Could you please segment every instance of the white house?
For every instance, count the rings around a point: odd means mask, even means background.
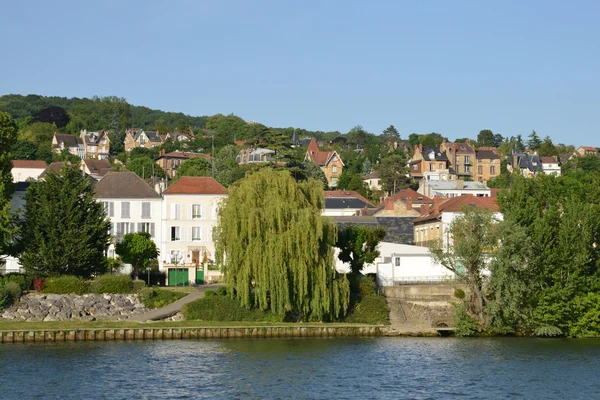
[[[111,234],[117,242],[121,240],[126,233],[148,232],[160,250],[162,231],[162,197],[133,172],[108,172],[95,186],[95,198],[103,204],[105,211],[111,222]],[[115,257],[115,251],[114,244],[111,244],[108,250],[108,257]],[[162,261],[159,257],[159,268]]]
[[[418,194],[419,193],[431,198],[436,197],[446,197],[451,198],[470,194],[479,197],[490,197],[491,191],[486,185],[481,182],[467,181],[462,180],[448,181],[428,180],[424,179],[419,182]]]
[[[548,175],[552,175],[559,176],[561,175],[561,169],[557,160],[553,157],[540,157],[540,160],[542,164],[542,172]]]
[[[12,160],[12,164],[13,166],[11,171],[14,182],[37,181],[39,177],[44,171],[47,167],[46,161],[41,160]]]
[[[381,178],[380,177],[379,173],[375,171],[365,176],[363,180],[371,190],[376,191],[382,190]]]
[[[167,189],[164,193],[162,226],[164,231],[161,247],[161,258],[163,267],[167,273],[169,285],[184,284],[191,282],[203,282],[221,274],[217,271],[212,271],[207,269],[214,259],[215,249],[212,235],[212,231],[217,221],[217,210],[219,205],[227,195],[226,189],[211,177],[182,177]]]

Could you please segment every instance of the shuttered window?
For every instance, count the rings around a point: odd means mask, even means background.
[[[121,218],[130,218],[130,202],[121,202]]]
[[[144,218],[151,218],[151,203],[149,202],[142,202],[142,213],[141,217]]]

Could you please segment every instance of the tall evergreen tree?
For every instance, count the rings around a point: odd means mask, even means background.
[[[532,150],[536,150],[541,146],[542,142],[542,141],[535,131],[536,130],[532,130],[532,132],[529,137],[529,139],[527,143],[528,147]]]
[[[8,113],[4,112],[0,112],[0,183],[2,190],[0,193],[0,197],[9,198],[13,191],[12,170],[12,157],[10,152],[17,140],[17,133],[16,124]]]
[[[297,183],[287,171],[276,171],[270,168],[264,168],[247,176],[229,189],[229,195],[219,210],[219,222],[215,229],[217,263],[222,266],[226,281],[244,306],[269,310],[283,317],[287,312],[301,315],[303,320],[329,320],[345,316],[349,303],[349,285],[347,279],[335,271],[332,245],[336,242],[337,232],[336,224],[321,215],[321,208],[325,205],[321,184],[313,180]]]
[[[95,273],[101,272],[105,252],[109,244],[109,236],[110,223],[106,216],[102,205],[95,200],[91,181],[81,173],[77,164],[71,166],[65,165],[60,173],[51,171],[43,181],[31,185],[25,196],[26,201],[19,241],[19,248],[23,250],[19,257],[21,263],[28,272],[39,275],[50,276],[65,274],[89,277]]]

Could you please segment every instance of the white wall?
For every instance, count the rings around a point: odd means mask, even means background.
[[[353,216],[358,214],[356,213],[362,209],[358,208],[360,209],[349,208],[346,208],[342,209],[323,209],[322,211],[322,215],[325,216]]]
[[[14,183],[15,182],[25,182],[30,179],[37,181],[39,176],[44,172],[45,168],[15,168],[13,167],[11,171],[12,173]]]

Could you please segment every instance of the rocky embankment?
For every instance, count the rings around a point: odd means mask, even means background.
[[[87,294],[82,296],[70,294],[66,295],[60,294],[29,294],[21,297],[18,303],[7,308],[0,313],[0,319],[35,322],[40,321],[58,321],[81,320],[87,321],[102,320],[123,320],[132,316],[145,313],[147,309],[139,300],[137,294]]]

